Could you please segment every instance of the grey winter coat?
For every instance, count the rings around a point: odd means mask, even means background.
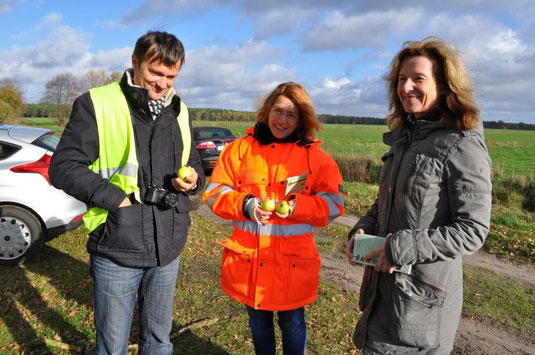
[[[392,147],[382,158],[384,164],[381,173],[378,197],[366,216],[360,219],[349,235],[361,227],[366,233],[384,236],[392,232],[385,245],[385,251],[391,265],[412,264],[412,275],[377,273],[369,267],[366,268],[360,295],[360,308],[364,312],[356,327],[353,339],[358,348],[380,353],[412,353],[422,350],[426,353],[450,353],[461,314],[463,292],[462,287],[462,255],[469,255],[477,251],[483,244],[489,230],[491,202],[490,160],[481,130],[460,131],[446,127],[439,121],[416,120],[411,129],[405,124],[384,135],[384,143]]]

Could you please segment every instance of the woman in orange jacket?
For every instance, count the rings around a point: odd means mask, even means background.
[[[278,311],[278,324],[282,331],[283,350],[285,354],[303,354],[306,346],[306,325],[304,317],[304,306],[316,300],[319,281],[320,258],[313,239],[315,228],[325,226],[344,213],[341,176],[336,163],[329,155],[319,148],[321,142],[313,138],[321,126],[306,90],[299,84],[289,82],[281,84],[270,93],[257,113],[257,124],[248,130],[246,136],[231,143],[222,153],[212,173],[209,184],[203,196],[205,203],[220,217],[234,221],[234,231],[231,237],[221,242],[224,247],[222,259],[221,282],[223,291],[236,300],[246,305],[256,353],[275,354],[273,311]],[[289,204],[277,203],[276,211],[270,211],[273,204],[269,199],[276,202],[285,201]]]

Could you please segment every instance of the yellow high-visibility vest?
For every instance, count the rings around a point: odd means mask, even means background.
[[[135,137],[130,111],[127,101],[118,82],[115,82],[89,90],[94,109],[98,132],[99,146],[99,154],[97,160],[89,166],[92,171],[100,175],[122,190],[128,195],[133,193],[136,200],[141,203],[140,191],[138,184],[138,172],[139,164],[137,160]],[[180,129],[183,146],[181,166],[187,165],[191,148],[191,137],[188,111],[186,105],[181,101],[180,114],[176,117]],[[90,233],[99,226],[106,221],[108,210],[98,207],[92,207],[83,217],[85,226]]]

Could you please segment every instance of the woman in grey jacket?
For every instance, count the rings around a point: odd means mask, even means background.
[[[381,173],[378,197],[368,212],[351,230],[345,254],[351,257],[356,234],[366,233],[386,237],[386,243],[364,257],[377,259],[375,267],[366,267],[360,294],[360,307],[363,313],[355,329],[353,341],[364,354],[450,354],[461,314],[463,292],[462,287],[462,256],[474,253],[482,246],[489,230],[491,203],[490,159],[484,141],[481,123],[470,78],[460,57],[452,46],[436,38],[428,38],[421,41],[406,42],[393,60],[387,77],[390,114],[387,120],[390,129],[382,140],[391,148],[382,158],[384,163]],[[412,265],[412,273],[408,275],[393,271],[401,265]]]

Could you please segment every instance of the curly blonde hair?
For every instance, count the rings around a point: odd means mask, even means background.
[[[433,62],[433,74],[438,86],[439,98],[439,109],[442,121],[448,126],[460,130],[469,130],[477,127],[480,119],[480,113],[475,101],[475,96],[471,78],[458,52],[451,44],[447,43],[436,37],[428,37],[420,41],[406,41],[391,62],[390,71],[385,77],[389,102],[389,113],[387,117],[387,124],[392,131],[404,121],[408,114],[404,111],[401,101],[397,93],[399,71],[404,60],[411,57],[424,56]]]
[[[312,102],[307,92],[303,86],[294,82],[287,82],[279,84],[271,93],[269,93],[266,97],[261,107],[256,113],[256,122],[258,123],[267,124],[270,111],[274,103],[279,96],[282,95],[291,100],[298,109],[299,117],[298,124],[296,131],[301,139],[314,140],[316,131],[317,133],[321,128],[321,123],[316,113]]]

